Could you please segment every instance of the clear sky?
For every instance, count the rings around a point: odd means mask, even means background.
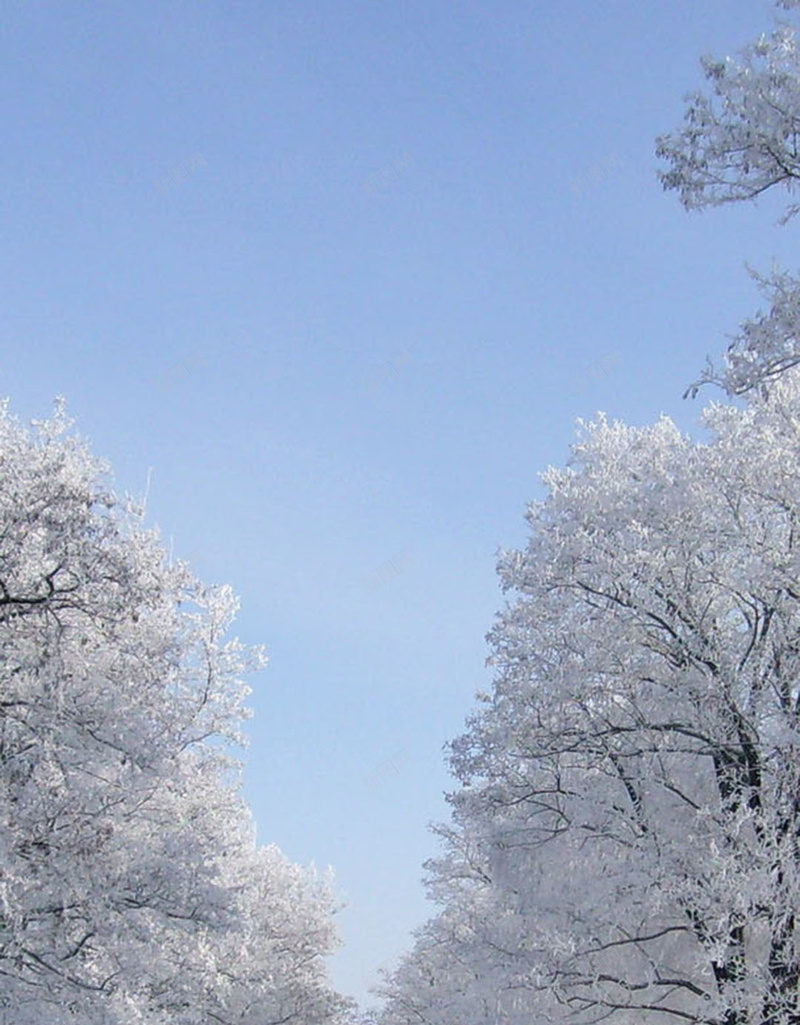
[[[538,471],[566,461],[576,419],[602,409],[631,423],[650,422],[664,411],[692,430],[701,404],[680,395],[759,299],[743,263],[768,271],[774,256],[792,268],[794,227],[776,228],[777,202],[689,215],[657,183],[654,137],[679,125],[683,94],[701,85],[700,53],[731,53],[772,25],[772,8],[755,0],[405,0],[399,3],[284,0],[80,3],[3,0],[0,22],[0,102],[3,110],[0,389],[23,420],[49,415],[55,395],[64,393],[80,430],[115,469],[118,491],[142,495],[151,468],[147,516],[209,582],[230,582],[243,601],[236,632],[247,642],[267,644],[272,666],[254,678],[245,783],[263,842],[276,842],[294,860],[336,870],[344,947],[330,963],[333,981],[362,999],[379,963],[399,953],[430,912],[421,884],[422,862],[438,851],[426,823],[447,817],[444,742],[460,732],[477,690],[490,687],[485,636],[504,600],[495,578],[496,549],[525,543],[525,503],[543,494]],[[585,369],[612,352],[619,358],[605,377]]]

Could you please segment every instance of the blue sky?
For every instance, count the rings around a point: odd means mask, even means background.
[[[0,28],[4,144],[2,150],[1,392],[22,419],[47,415],[57,394],[65,395],[80,430],[114,467],[118,491],[142,495],[150,468],[149,519],[207,581],[231,583],[243,602],[236,632],[247,642],[267,644],[272,666],[254,679],[245,786],[263,842],[277,842],[292,859],[337,871],[344,948],[330,963],[339,988],[362,999],[379,963],[399,953],[432,909],[424,901],[421,864],[438,851],[426,823],[447,818],[444,743],[460,732],[477,690],[489,687],[484,636],[504,601],[495,577],[496,549],[525,544],[525,503],[544,494],[537,473],[566,460],[576,418],[602,409],[631,423],[650,422],[664,411],[692,430],[700,405],[681,394],[759,300],[743,262],[768,271],[774,256],[792,269],[792,227],[779,229],[776,199],[689,216],[657,183],[654,137],[680,123],[683,94],[700,85],[699,54],[733,52],[773,23],[770,5],[751,0],[404,2],[63,3],[7,0]],[[604,378],[585,369],[612,351],[619,359]],[[591,181],[583,172],[604,159],[611,168]],[[395,576],[387,566],[400,552],[406,561]]]

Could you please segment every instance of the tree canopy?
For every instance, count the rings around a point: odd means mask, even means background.
[[[695,443],[667,417],[641,429],[599,418],[584,424],[567,467],[543,473],[548,497],[529,506],[530,537],[524,550],[501,551],[497,567],[508,601],[488,637],[496,681],[450,746],[452,821],[435,827],[443,852],[426,864],[428,891],[441,910],[416,933],[414,947],[384,985],[381,1025],[479,1025],[554,1021],[726,1025],[796,1025],[800,1020],[800,636],[800,281],[786,271],[759,278],[770,308],[743,324],[719,371],[711,365],[690,391],[712,382],[745,403],[710,403],[702,418],[712,438]],[[683,129],[656,144],[669,166],[660,179],[691,210],[756,198],[774,185],[792,195],[800,177],[800,58],[795,27],[785,21],[736,58],[703,60],[711,94],[690,96]],[[784,223],[800,210],[790,204]]]
[[[415,949],[390,986],[384,1025],[428,1019],[444,1024],[544,1020],[596,1021],[609,1014],[616,1021],[788,1022],[798,1010],[794,910],[798,905],[800,651],[797,522],[800,499],[800,381],[792,374],[744,410],[713,404],[703,416],[714,437],[709,445],[692,444],[667,417],[645,429],[599,420],[585,426],[568,469],[547,471],[548,498],[529,507],[531,537],[525,550],[502,552],[499,567],[503,588],[515,595],[490,634],[497,683],[451,748],[450,763],[460,787],[450,795],[454,823],[439,828],[446,852],[428,864],[430,893],[445,909],[420,935]]]
[[[0,678],[0,1020],[6,1025],[97,1023],[104,1025],[262,1025],[266,1022],[336,1023],[347,1005],[328,988],[323,958],[336,944],[328,883],[289,863],[275,847],[257,848],[251,815],[239,794],[239,765],[229,745],[242,740],[241,723],[247,715],[245,673],[265,666],[264,651],[225,637],[238,606],[229,587],[205,587],[184,563],[170,564],[156,532],[142,527],[143,509],[114,497],[106,482],[107,470],[73,433],[61,401],[53,417],[29,433],[0,405]]]

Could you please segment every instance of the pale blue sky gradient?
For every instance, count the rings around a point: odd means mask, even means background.
[[[379,962],[399,952],[431,910],[424,901],[421,863],[438,851],[425,825],[447,817],[442,744],[461,730],[477,689],[489,688],[484,636],[504,601],[494,576],[496,549],[525,543],[524,504],[543,495],[537,472],[566,460],[576,418],[598,410],[641,424],[667,412],[691,429],[701,403],[681,400],[682,392],[759,301],[743,263],[768,271],[773,255],[793,268],[795,228],[777,229],[778,203],[687,215],[657,181],[653,138],[679,124],[683,93],[700,85],[699,54],[733,52],[772,24],[771,6],[751,0],[508,0],[409,2],[64,3],[8,0],[0,18],[3,144],[0,391],[22,419],[45,416],[60,393],[97,453],[111,460],[119,491],[142,495],[150,467],[149,517],[210,582],[230,582],[241,597],[240,637],[269,646],[271,669],[255,678],[245,783],[263,841],[276,841],[294,861],[334,867],[346,909],[339,919],[345,946],[330,966],[340,988],[362,998]],[[398,575],[371,590],[364,580],[402,551],[409,559]],[[579,192],[571,181],[611,153],[619,164]],[[584,368],[614,351],[618,367],[580,390]],[[408,763],[372,789],[365,780],[401,750]],[[364,183],[399,158],[402,174],[370,192]],[[193,353],[200,364],[164,389],[169,367]],[[406,364],[379,382],[375,370],[405,350]]]

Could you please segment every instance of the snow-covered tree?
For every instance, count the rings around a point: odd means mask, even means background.
[[[712,404],[703,415],[714,440],[705,445],[691,443],[668,418],[640,430],[600,419],[585,426],[569,467],[544,474],[550,495],[528,509],[532,534],[525,551],[502,552],[499,568],[504,588],[515,595],[489,636],[498,673],[493,690],[451,747],[450,763],[460,786],[449,797],[454,821],[440,828],[445,853],[428,864],[431,895],[443,905],[389,983],[382,1025],[479,1025],[552,1021],[737,1025],[791,1025],[800,1022],[800,675],[800,371],[786,371],[765,397],[755,393],[746,409]]]
[[[703,58],[702,64],[711,89],[708,95],[698,92],[689,96],[683,127],[676,133],[659,137],[656,151],[670,166],[659,175],[665,189],[677,191],[686,210],[697,210],[756,198],[773,187],[784,189],[791,198],[800,184],[800,43],[795,25],[782,21],[773,32],[745,49],[738,57]],[[718,371],[709,362],[700,379],[686,391],[695,394],[703,383],[718,383],[730,394],[741,394],[755,388],[767,389],[777,376],[800,363],[800,279],[786,272],[775,271],[765,278],[755,274],[768,303],[768,311],[745,323],[729,347],[724,367]],[[800,211],[799,205],[790,202],[781,220],[785,224]],[[787,9],[800,7],[800,0],[781,0],[776,6]]]
[[[746,409],[712,404],[703,415],[713,441],[695,445],[666,418],[644,430],[598,420],[585,426],[568,469],[545,474],[550,496],[528,509],[532,535],[525,551],[502,552],[499,568],[504,590],[515,595],[489,636],[498,679],[450,750],[450,765],[460,787],[449,795],[453,821],[437,828],[445,851],[427,864],[429,892],[442,910],[416,934],[415,945],[385,984],[381,1025],[521,1025],[549,1021],[731,1025],[800,1025],[800,560],[800,279],[778,271],[759,279],[769,308],[742,326],[718,372],[710,364],[699,383],[718,382],[730,395],[746,395]],[[658,140],[658,154],[671,163],[661,180],[690,210],[755,198],[774,185],[793,195],[800,180],[800,57],[796,28],[784,22],[737,58],[703,60],[712,95],[691,96],[683,130]],[[782,0],[783,9],[800,8],[800,0]],[[783,223],[800,211],[790,204]]]
[[[659,137],[656,152],[670,162],[670,169],[659,174],[665,189],[677,190],[684,207],[693,210],[756,198],[775,185],[782,185],[791,196],[800,180],[800,78],[800,55],[795,27],[783,24],[745,49],[738,57],[702,58],[702,67],[711,86],[711,96],[699,92],[689,95],[684,127],[676,134]],[[800,207],[792,203],[784,215],[784,222],[796,215]]]
[[[72,432],[61,401],[53,418],[28,431],[9,415],[6,401],[0,407],[0,963],[0,1022],[4,1025],[212,1025],[263,1025],[267,1022],[334,1023],[346,1007],[328,988],[322,959],[335,944],[329,891],[316,878],[286,862],[275,848],[257,849],[250,815],[238,792],[239,764],[229,751],[246,716],[244,672],[264,666],[264,652],[225,638],[238,605],[229,587],[203,587],[184,563],[170,564],[155,531],[143,529],[143,509],[116,499],[104,482],[107,470]]]

